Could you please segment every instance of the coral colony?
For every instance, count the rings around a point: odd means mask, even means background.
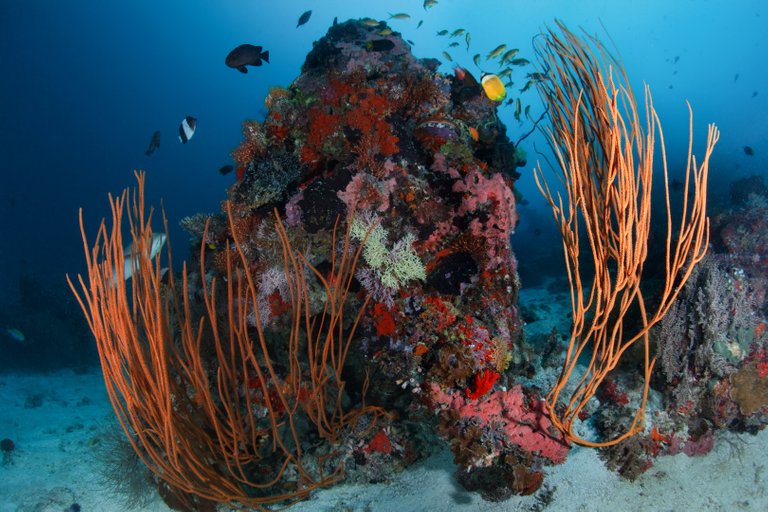
[[[415,59],[397,32],[387,36],[357,20],[334,24],[307,56],[300,76],[287,88],[271,89],[264,122],[245,121],[242,142],[233,153],[237,180],[219,214],[190,216],[181,223],[198,241],[185,268],[161,271],[158,259],[148,258],[153,230],[143,204],[144,174],[138,174],[139,188],[112,201],[114,228],[102,228],[88,261],[90,286],[83,285],[80,301],[96,337],[110,398],[134,449],[153,472],[166,502],[193,510],[211,510],[215,502],[259,509],[304,499],[312,490],[342,481],[376,482],[426,456],[435,435],[450,445],[462,485],[492,500],[536,492],[543,483],[545,466],[563,463],[573,443],[591,445],[582,436],[595,439],[609,465],[630,479],[647,469],[657,455],[684,452],[691,456],[709,451],[716,428],[762,429],[768,401],[764,262],[751,260],[741,271],[726,256],[709,256],[698,266],[684,264],[701,260],[707,163],[718,134],[712,127],[706,157],[691,173],[688,245],[679,250],[680,268],[670,270],[679,296],[666,317],[656,314],[654,293],[648,294],[648,318],[626,320],[625,332],[640,324],[637,347],[628,347],[619,372],[604,370],[621,355],[598,353],[589,390],[577,408],[565,407],[573,359],[567,360],[553,395],[524,379],[535,371],[530,347],[525,347],[517,301],[519,285],[510,239],[517,221],[513,186],[524,160],[496,116],[497,105],[474,79],[439,73],[435,59]],[[731,255],[754,239],[742,234],[754,213],[746,205],[743,210],[725,213],[721,222],[724,244]],[[586,45],[561,25],[539,56],[555,59]],[[552,110],[567,102],[553,78],[543,89]],[[642,422],[648,386],[664,405]],[[127,257],[137,270],[129,281],[115,279],[114,268],[124,268]],[[594,100],[616,93],[611,84],[591,84]],[[654,344],[657,372],[650,376],[651,360],[642,356],[642,343]],[[125,215],[133,220],[132,240],[121,239],[120,224]],[[557,129],[567,129],[568,110],[552,112]],[[613,197],[640,204],[645,199],[620,188]],[[591,53],[583,66],[600,71],[600,62]],[[761,288],[751,286],[747,275],[758,272]],[[132,241],[137,250],[126,256],[122,248]],[[593,141],[612,136],[596,129]],[[617,244],[617,251],[644,252]],[[574,432],[574,422],[592,427]]]

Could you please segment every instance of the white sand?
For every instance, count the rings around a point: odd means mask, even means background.
[[[631,484],[605,469],[596,452],[588,449],[574,449],[564,464],[547,470],[545,484],[554,489],[553,502],[547,507],[538,510],[536,497],[515,497],[502,503],[486,503],[478,495],[466,492],[454,481],[450,454],[445,451],[394,477],[390,484],[361,486],[340,486],[317,493],[308,501],[291,509],[298,511],[394,511],[528,511],[532,510],[565,511],[701,511],[768,510],[768,494],[766,490],[766,463],[768,459],[768,430],[756,436],[724,434],[718,438],[714,451],[703,457],[690,458],[684,455],[660,458],[650,470]],[[99,374],[95,372],[83,375],[64,372],[45,376],[0,375],[0,438],[13,438],[17,447],[11,464],[0,466],[0,512],[62,512],[76,501],[84,512],[128,511],[124,497],[113,496],[101,481],[99,464],[94,460],[92,444],[97,435],[114,421]],[[167,508],[157,497],[152,504],[142,510],[167,512]],[[24,407],[33,395],[39,395],[43,400],[39,407]]]

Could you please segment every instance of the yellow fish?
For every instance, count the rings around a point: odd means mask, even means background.
[[[491,74],[484,74],[481,79],[481,84],[486,94],[491,101],[502,102],[506,95],[506,89],[501,79],[497,75]]]
[[[390,19],[401,20],[406,20],[410,19],[410,15],[406,13],[401,13],[391,14],[390,12]]]

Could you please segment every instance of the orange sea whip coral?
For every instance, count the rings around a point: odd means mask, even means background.
[[[540,94],[547,106],[552,124],[549,135],[560,169],[567,201],[553,196],[539,168],[535,174],[537,185],[550,204],[562,236],[571,294],[573,324],[562,373],[545,400],[552,422],[570,440],[583,446],[602,447],[614,445],[642,430],[650,378],[655,361],[650,354],[649,330],[664,317],[696,265],[705,256],[709,237],[709,220],[705,214],[709,158],[719,137],[717,128],[710,124],[705,154],[700,166],[692,155],[692,112],[690,116],[690,135],[681,218],[677,242],[672,244],[673,232],[666,159],[660,121],[653,106],[649,88],[645,89],[645,127],[641,122],[634,96],[621,63],[612,58],[597,38],[589,38],[592,44],[582,41],[558,21],[559,35],[551,29],[537,48],[541,69],[549,70],[546,79],[536,82]],[[613,439],[597,442],[584,439],[574,432],[574,423],[628,348],[642,340],[644,351],[644,385],[640,405],[627,431]],[[651,222],[651,193],[655,136],[658,128],[662,151],[667,219],[665,282],[655,311],[647,311],[641,287],[643,268],[647,254]],[[587,233],[594,272],[591,283],[583,283],[586,273],[580,265],[580,233]],[[560,397],[568,386],[581,355],[589,356],[587,371],[580,377],[574,377],[575,387],[567,403],[561,406]],[[629,311],[637,311],[640,326],[633,331],[625,318]]]
[[[200,248],[200,274],[194,279],[183,266],[180,280],[170,268],[167,273],[160,269],[160,255],[151,259],[149,249],[152,213],[144,210],[144,173],[137,173],[138,190],[110,200],[113,224],[110,231],[102,221],[93,247],[86,238],[81,209],[80,223],[88,271],[86,279],[79,277],[79,289],[67,278],[95,337],[109,399],[132,447],[147,467],[174,490],[175,496],[191,508],[190,496],[239,508],[266,510],[271,503],[286,505],[305,498],[312,490],[339,480],[343,468],[324,468],[322,457],[317,472],[308,468],[297,424],[309,422],[330,445],[337,443],[340,430],[356,422],[363,413],[371,420],[367,429],[372,430],[383,411],[366,405],[350,410],[342,406],[344,383],[342,371],[356,327],[369,302],[365,300],[351,322],[344,322],[345,305],[363,243],[357,251],[350,250],[348,230],[340,254],[332,253],[330,274],[326,277],[292,249],[276,211],[276,233],[280,240],[291,305],[291,325],[287,360],[273,365],[274,352],[267,344],[257,309],[258,296],[255,281],[237,235],[225,248],[226,278],[206,280],[205,243]],[[115,276],[114,269],[125,267],[121,221],[128,216],[137,269],[130,282]],[[316,277],[326,296],[323,321],[318,324],[309,315],[308,275]],[[203,314],[194,313],[190,299],[194,295],[202,299]],[[249,315],[255,315],[255,327],[249,327]],[[233,219],[230,207],[226,208],[231,226]],[[336,247],[337,223],[331,247]]]

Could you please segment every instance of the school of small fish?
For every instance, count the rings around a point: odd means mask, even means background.
[[[530,120],[531,105],[522,106],[521,95],[528,91],[535,82],[547,79],[544,74],[535,72],[526,73],[524,85],[518,89],[516,97],[509,97],[508,92],[514,85],[513,76],[517,68],[530,65],[530,61],[518,56],[520,49],[508,47],[507,43],[501,43],[485,53],[474,53],[470,60],[480,72],[480,80],[479,84],[487,97],[503,106],[514,107],[514,118],[521,123],[523,116]],[[269,63],[269,51],[260,46],[246,43],[236,47],[225,58],[226,65],[245,74],[249,72],[247,66],[260,67],[265,63]],[[455,58],[448,50],[459,50],[464,45],[465,54],[469,54],[472,41],[471,33],[465,28],[460,27],[453,29],[441,29],[436,32],[437,37],[446,37],[446,47],[442,52],[442,57],[449,63],[460,62],[462,57]],[[395,33],[385,22],[372,18],[363,18],[360,20],[365,26],[377,29],[376,34],[381,38],[366,42],[363,47],[369,52],[387,52],[396,46],[388,37]],[[187,115],[182,120],[178,128],[180,143],[185,144],[194,136],[197,126],[197,118]],[[154,132],[145,153],[147,157],[160,148],[160,130]],[[454,71],[456,78],[463,81],[470,77],[474,84],[478,83],[462,65],[456,65]],[[412,16],[406,12],[388,13],[390,21],[405,22],[412,20]],[[306,25],[312,17],[312,10],[307,10],[298,17],[296,28]],[[426,13],[439,6],[438,0],[423,0],[422,7]],[[228,164],[219,168],[219,174],[227,176],[234,168]],[[494,61],[498,64],[498,70],[494,71],[488,69]],[[418,30],[424,23],[424,19],[420,19],[415,26]],[[745,148],[745,153],[751,154],[751,148]],[[463,44],[455,39],[463,37]],[[333,25],[337,24],[338,19],[334,18]],[[406,41],[413,46],[413,40]],[[676,64],[679,57],[675,57]]]

